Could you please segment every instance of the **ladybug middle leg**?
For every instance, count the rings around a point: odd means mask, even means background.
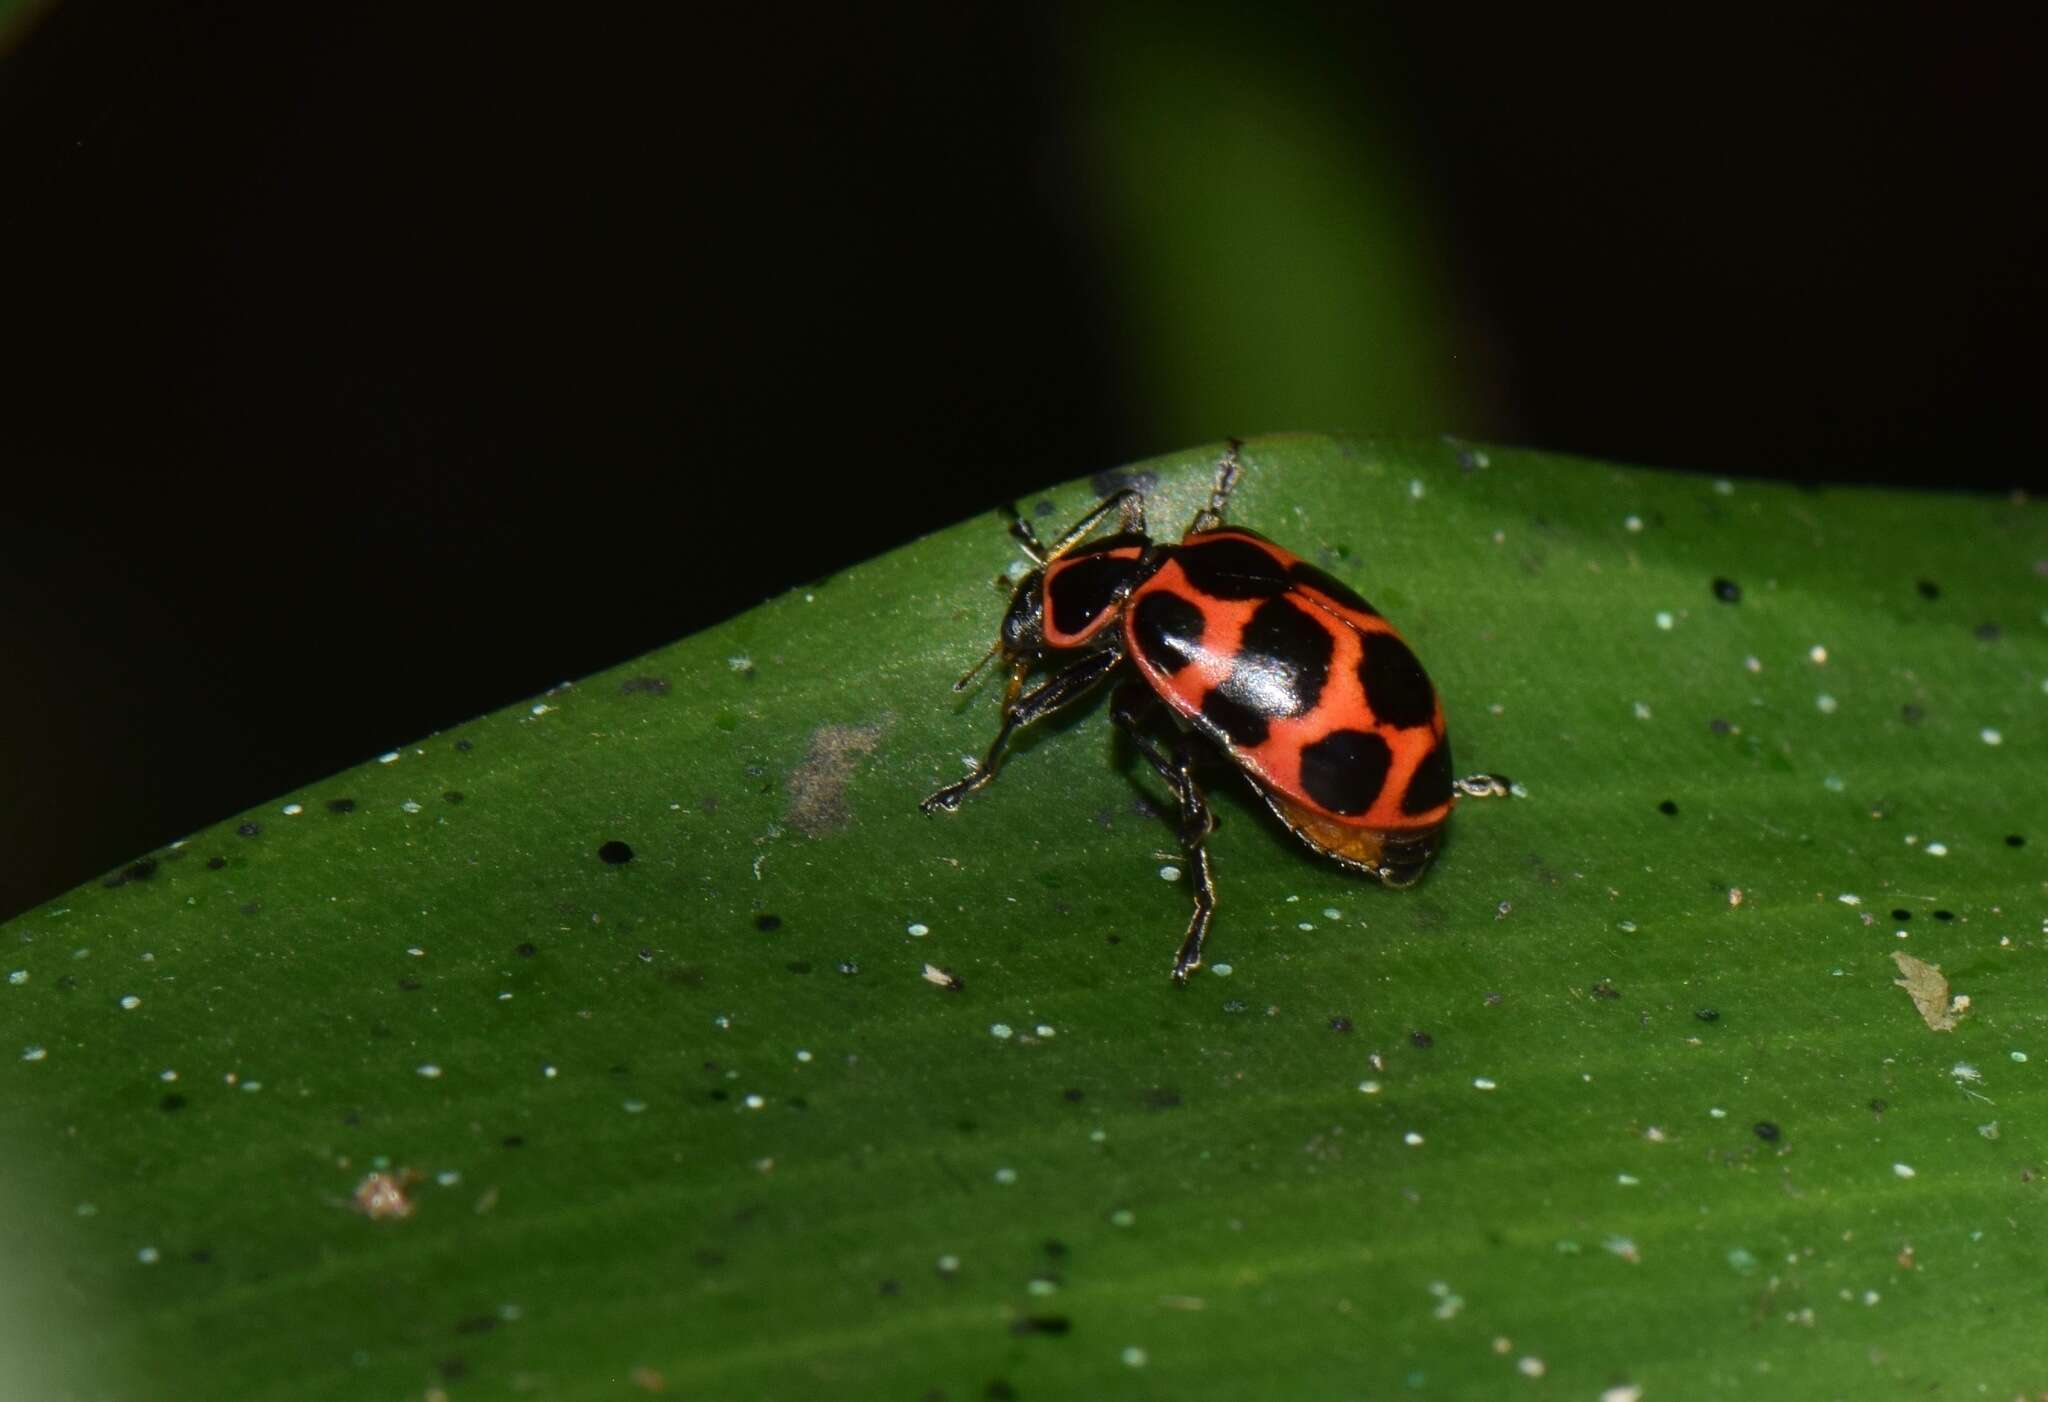
[[[1207,505],[1196,514],[1187,528],[1188,535],[1215,530],[1224,523],[1226,505],[1241,472],[1240,453],[1243,445],[1242,440],[1233,437],[1227,440],[1226,450],[1218,465],[1217,476]]]
[[[1013,673],[1000,727],[979,767],[969,776],[930,795],[919,804],[922,812],[954,811],[966,797],[994,780],[1003,749],[1013,732],[1082,700],[1123,660],[1120,650],[1108,648],[1088,654],[1055,674],[1032,691],[1019,696],[1023,669]]]
[[[1142,686],[1128,685],[1117,690],[1112,702],[1113,719],[1128,735],[1139,752],[1174,792],[1179,806],[1178,834],[1193,888],[1194,912],[1171,970],[1175,983],[1184,986],[1189,975],[1201,966],[1203,950],[1215,905],[1215,893],[1206,842],[1216,823],[1192,771],[1196,742],[1194,735],[1181,731],[1169,757],[1154,743],[1144,728],[1149,713],[1157,709],[1156,697]]]

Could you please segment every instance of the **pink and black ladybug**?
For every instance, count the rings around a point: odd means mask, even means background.
[[[1381,614],[1349,587],[1252,531],[1224,524],[1224,507],[1240,472],[1240,442],[1231,440],[1206,508],[1198,512],[1177,545],[1147,536],[1143,495],[1127,489],[1105,499],[1047,548],[1021,518],[1010,529],[1037,567],[1018,584],[991,651],[954,686],[960,691],[998,654],[1009,669],[1001,726],[976,772],[922,801],[923,812],[950,811],[994,778],[1004,745],[1015,731],[1081,700],[1114,676],[1113,718],[1176,795],[1178,833],[1193,883],[1194,913],[1171,972],[1179,983],[1198,967],[1216,899],[1205,844],[1214,822],[1192,769],[1201,745],[1213,746],[1246,775],[1283,824],[1310,847],[1393,888],[1415,884],[1438,852],[1441,831],[1457,797],[1500,796],[1509,783],[1497,774],[1454,779],[1442,705],[1418,658]],[[1172,744],[1162,747],[1150,729],[1162,705],[1177,719]],[[1042,666],[1052,675],[1026,693],[1023,682]],[[1087,540],[1114,513],[1114,533]]]

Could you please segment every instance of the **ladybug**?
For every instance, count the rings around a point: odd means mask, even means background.
[[[1352,588],[1253,531],[1224,523],[1224,508],[1240,473],[1240,441],[1230,440],[1209,499],[1175,545],[1147,535],[1143,494],[1123,489],[1102,501],[1048,547],[1021,517],[1010,528],[1036,567],[1016,586],[993,647],[953,688],[961,691],[997,656],[1009,669],[1000,727],[976,771],[923,800],[925,814],[951,810],[995,778],[1001,753],[1014,732],[1078,702],[1115,677],[1111,716],[1176,796],[1176,826],[1193,884],[1194,913],[1171,970],[1177,984],[1198,968],[1216,900],[1205,841],[1216,824],[1192,768],[1205,747],[1221,753],[1245,775],[1281,822],[1310,848],[1396,889],[1416,884],[1433,859],[1456,798],[1503,796],[1510,782],[1496,774],[1454,779],[1442,703],[1419,660],[1390,623]],[[1176,721],[1170,745],[1152,733],[1162,708]],[[1043,666],[1051,675],[1027,692],[1023,683]],[[1114,532],[1088,539],[1114,515]]]

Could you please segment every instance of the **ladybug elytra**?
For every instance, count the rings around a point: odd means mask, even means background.
[[[1036,567],[1016,585],[994,646],[954,687],[962,691],[998,655],[1009,671],[1000,727],[978,769],[922,801],[923,812],[949,811],[994,779],[1003,748],[1014,732],[1089,696],[1113,676],[1112,717],[1176,796],[1176,826],[1193,885],[1194,912],[1171,971],[1178,984],[1199,966],[1216,899],[1205,842],[1215,823],[1192,769],[1205,746],[1221,753],[1243,772],[1280,821],[1309,847],[1392,888],[1414,885],[1433,859],[1456,798],[1504,795],[1509,783],[1496,774],[1454,779],[1441,700],[1414,653],[1381,614],[1348,586],[1249,529],[1224,524],[1224,507],[1240,473],[1240,442],[1230,441],[1209,500],[1175,545],[1148,537],[1143,494],[1123,489],[1102,501],[1048,547],[1021,518],[1010,529]],[[1176,720],[1170,744],[1154,738],[1154,721],[1163,707]],[[1023,683],[1042,666],[1052,674],[1027,693]],[[1089,539],[1114,514],[1114,532]]]

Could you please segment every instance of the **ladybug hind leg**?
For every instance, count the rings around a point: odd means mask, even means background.
[[[1206,842],[1215,825],[1206,799],[1192,775],[1195,738],[1182,731],[1169,757],[1144,732],[1145,715],[1154,708],[1151,693],[1129,686],[1117,693],[1113,705],[1113,718],[1131,739],[1138,751],[1174,792],[1178,806],[1178,836],[1193,888],[1194,912],[1170,972],[1175,984],[1184,986],[1189,975],[1201,966],[1203,951],[1214,910],[1215,894]]]

